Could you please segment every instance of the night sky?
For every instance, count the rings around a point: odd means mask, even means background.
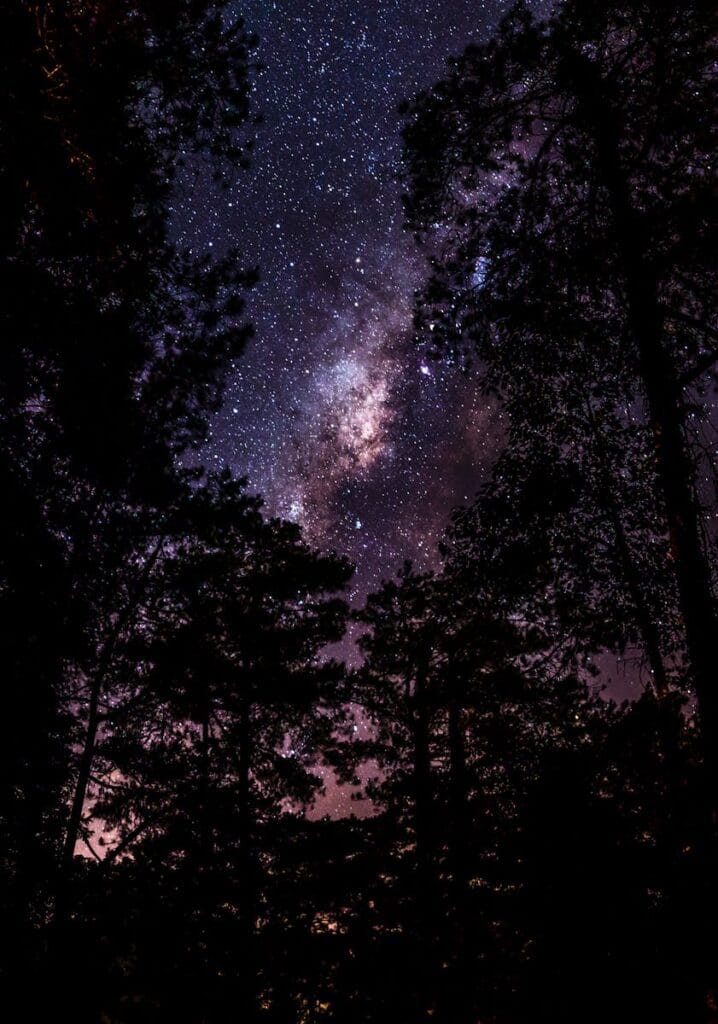
[[[231,376],[225,407],[213,425],[211,444],[202,457],[209,465],[228,465],[265,497],[269,511],[300,522],[312,543],[348,554],[357,567],[352,598],[358,601],[409,557],[421,569],[435,561],[435,546],[453,506],[471,499],[491,463],[501,431],[496,414],[458,368],[430,361],[414,343],[411,327],[412,296],[425,267],[411,237],[402,230],[399,103],[441,76],[446,58],[473,40],[485,39],[510,3],[454,0],[443,5],[416,0],[372,0],[363,4],[325,0],[250,1],[241,6],[248,27],[260,36],[257,58],[264,68],[257,78],[253,112],[263,115],[252,166],[222,192],[201,175],[181,189],[176,204],[179,241],[197,253],[239,247],[246,266],[259,265],[262,281],[250,296],[248,312],[257,334]]]

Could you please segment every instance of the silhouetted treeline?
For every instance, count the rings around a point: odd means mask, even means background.
[[[106,1024],[277,1022],[500,1024],[615,1021],[702,1024],[718,1020],[715,923],[718,695],[715,674],[715,318],[715,17],[703,4],[567,2],[544,24],[518,5],[486,46],[471,48],[406,109],[406,214],[432,261],[428,284],[417,300],[416,333],[440,358],[473,360],[477,385],[502,401],[510,428],[491,480],[448,529],[437,572],[418,574],[409,565],[354,612],[343,598],[352,570],[343,558],[310,549],[296,526],[270,517],[232,474],[194,469],[228,372],[249,338],[242,295],[253,279],[236,254],[200,261],[171,244],[170,209],[178,167],[203,163],[221,181],[248,161],[253,42],[230,2],[11,3],[2,8],[0,464],[0,662],[4,726],[0,755],[2,987],[17,1019]],[[357,788],[370,817],[314,820],[305,815],[326,779]],[[619,704],[599,689],[612,658],[635,662],[636,700]],[[361,665],[351,670],[329,656],[351,616],[361,624]]]

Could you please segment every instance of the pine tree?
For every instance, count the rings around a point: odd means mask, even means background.
[[[692,445],[691,426],[698,412],[693,402],[715,361],[715,271],[710,255],[715,197],[712,154],[716,142],[709,71],[715,58],[715,13],[701,5],[565,3],[545,25],[534,21],[524,5],[517,6],[488,45],[469,49],[453,65],[449,77],[409,108],[406,130],[409,221],[420,234],[438,225],[433,273],[419,314],[419,326],[443,346],[474,349],[485,368],[485,383],[515,403],[546,390],[556,422],[555,438],[574,410],[609,391],[609,410],[627,430],[636,421],[649,440],[650,461],[635,482],[654,495],[662,516],[658,542],[667,544],[683,626],[687,659],[698,702],[714,792],[718,708],[711,642],[715,627],[711,564],[705,550],[700,500],[701,454]]]
[[[163,936],[161,949],[153,951],[137,933],[130,940],[143,949],[142,962],[155,964],[164,1012],[179,1002],[187,1020],[229,1020],[237,1000],[247,1021],[258,1014],[261,930],[270,913],[264,898],[267,864],[276,854],[267,843],[285,814],[292,821],[310,802],[322,783],[317,774],[318,752],[329,739],[333,726],[333,698],[342,667],[322,655],[324,647],[342,637],[347,606],[335,593],[344,587],[352,571],[344,559],[318,555],[302,542],[296,525],[263,518],[259,504],[227,475],[211,479],[194,495],[186,535],[176,537],[157,582],[157,598],[131,646],[133,659],[145,665],[145,678],[135,684],[143,698],[133,705],[131,693],[110,720],[98,752],[103,771],[95,813],[113,833],[109,861],[128,856],[143,866],[137,877],[140,893]]]
[[[175,250],[169,235],[171,189],[181,159],[212,160],[218,168],[247,161],[240,126],[247,120],[251,40],[238,19],[218,5],[187,0],[172,7],[154,3],[10,3],[0,13],[3,119],[0,140],[0,179],[4,204],[0,240],[2,351],[0,358],[0,480],[4,495],[0,549],[0,654],[5,682],[5,712],[12,725],[2,751],[3,906],[18,957],[10,976],[31,960],[39,931],[62,902],[80,825],[101,700],[107,701],[119,634],[134,621],[143,600],[144,580],[174,507],[193,482],[177,460],[206,436],[207,416],[220,402],[225,373],[250,334],[242,318],[242,291],[252,277],[237,269],[236,254],[212,263]]]

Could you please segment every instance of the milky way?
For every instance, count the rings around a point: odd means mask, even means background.
[[[269,511],[300,521],[312,543],[348,554],[357,566],[353,597],[357,601],[408,557],[421,568],[433,563],[436,542],[454,505],[469,500],[487,473],[501,431],[494,413],[458,368],[428,359],[414,343],[411,326],[412,295],[423,279],[423,260],[402,228],[399,174],[401,149],[398,104],[441,76],[446,58],[473,40],[486,39],[508,2],[427,4],[421,0],[374,1],[362,4],[313,0],[253,1],[241,6],[248,26],[260,36],[254,107],[263,117],[251,171],[239,172],[228,190],[220,191],[201,176],[181,189],[176,205],[180,241],[198,253],[238,246],[247,266],[259,265],[262,280],[249,299],[249,313],[257,334],[231,376],[226,404],[214,423],[205,462],[230,466],[265,497]]]

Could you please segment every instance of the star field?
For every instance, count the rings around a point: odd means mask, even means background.
[[[241,7],[248,26],[260,36],[253,108],[262,115],[252,167],[223,190],[200,176],[183,185],[176,204],[179,241],[199,253],[238,246],[247,265],[258,264],[262,280],[249,297],[248,311],[257,334],[231,376],[226,403],[214,422],[205,462],[229,466],[265,497],[269,511],[300,522],[311,542],[346,553],[357,565],[353,596],[358,601],[408,557],[421,568],[433,563],[435,546],[453,506],[471,499],[489,466],[500,432],[497,415],[456,367],[428,359],[413,342],[411,320],[413,293],[423,279],[423,260],[401,227],[399,103],[440,76],[446,58],[473,40],[484,39],[510,4],[500,0],[484,3],[455,0],[442,6],[418,0],[376,0],[362,5],[315,0],[251,1]]]

